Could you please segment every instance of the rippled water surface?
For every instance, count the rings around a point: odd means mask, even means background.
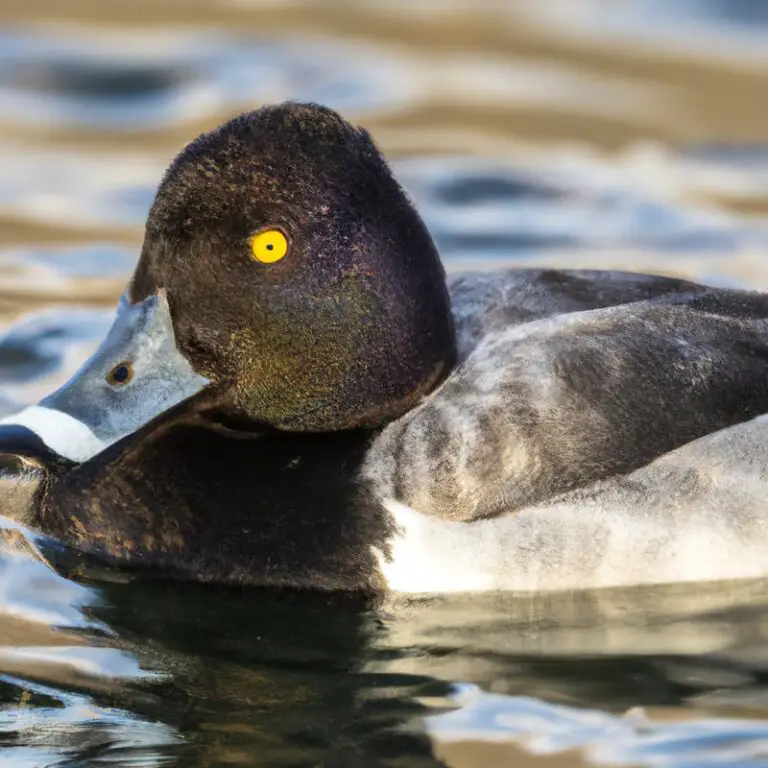
[[[0,18],[0,412],[34,401],[70,374],[94,347],[110,322],[112,306],[133,267],[153,189],[166,163],[186,141],[241,109],[288,97],[326,102],[372,131],[423,212],[450,269],[522,264],[653,269],[716,283],[768,287],[768,10],[753,0],[538,0],[414,1],[141,0],[129,3],[4,1]],[[180,765],[351,766],[745,766],[768,764],[768,584],[749,583],[413,601],[370,612],[313,599],[129,580],[91,570],[70,555],[63,575],[49,566],[55,547],[4,522],[0,535],[0,766]]]

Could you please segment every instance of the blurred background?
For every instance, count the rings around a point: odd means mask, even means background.
[[[0,9],[0,320],[57,302],[110,306],[129,274],[141,241],[143,221],[164,166],[187,141],[237,112],[286,98],[320,100],[370,129],[417,202],[451,267],[498,265],[499,261],[647,268],[767,286],[765,217],[768,207],[768,4],[751,0],[423,0],[111,0],[4,0]]]
[[[322,101],[371,131],[421,210],[450,270],[527,264],[652,270],[768,290],[768,3],[757,0],[122,0],[5,0],[0,5],[0,411],[11,411],[42,396],[77,367],[102,336],[139,252],[145,215],[165,166],[187,141],[240,111],[287,98]],[[528,598],[499,605],[473,601],[415,610],[404,624],[260,603],[207,591],[110,583],[61,580],[12,537],[0,553],[0,763],[17,766],[95,764],[167,765],[182,742],[208,746],[200,765],[303,765],[309,751],[324,765],[435,765],[424,742],[391,740],[391,729],[426,709],[447,707],[448,690],[432,678],[480,686],[463,690],[465,710],[430,727],[444,741],[470,740],[451,751],[451,765],[510,764],[482,749],[512,734],[538,734],[532,753],[561,755],[524,765],[584,765],[567,750],[590,743],[597,764],[762,765],[768,750],[768,664],[765,590],[647,590],[626,595]],[[138,681],[166,673],[164,687],[128,693],[116,679]],[[753,720],[699,724],[698,717],[735,710]],[[655,725],[620,715],[635,704],[651,707]],[[75,628],[74,634],[48,631],[48,625]]]

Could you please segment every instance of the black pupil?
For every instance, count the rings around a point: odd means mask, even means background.
[[[123,383],[129,379],[130,373],[128,367],[125,365],[119,365],[114,369],[112,379],[117,383]]]
[[[266,245],[267,250],[273,250],[274,247],[272,243],[270,243]]]

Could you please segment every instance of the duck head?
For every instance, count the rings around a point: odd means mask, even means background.
[[[0,452],[42,461],[61,459],[83,462],[190,398],[204,398],[235,419],[280,430],[317,433],[380,426],[408,411],[450,371],[455,359],[455,341],[443,268],[429,233],[366,131],[352,126],[332,110],[312,104],[285,103],[243,114],[193,141],[172,162],[160,184],[147,221],[141,256],[105,341],[68,383],[36,405],[0,423]]]

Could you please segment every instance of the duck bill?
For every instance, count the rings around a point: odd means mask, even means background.
[[[59,462],[81,463],[89,460],[110,445],[131,434],[172,407],[198,393],[209,384],[209,380],[197,374],[177,347],[167,298],[163,290],[140,302],[131,303],[125,294],[120,300],[113,325],[96,351],[67,383],[38,403],[0,421],[0,455],[19,457],[43,465]]]

